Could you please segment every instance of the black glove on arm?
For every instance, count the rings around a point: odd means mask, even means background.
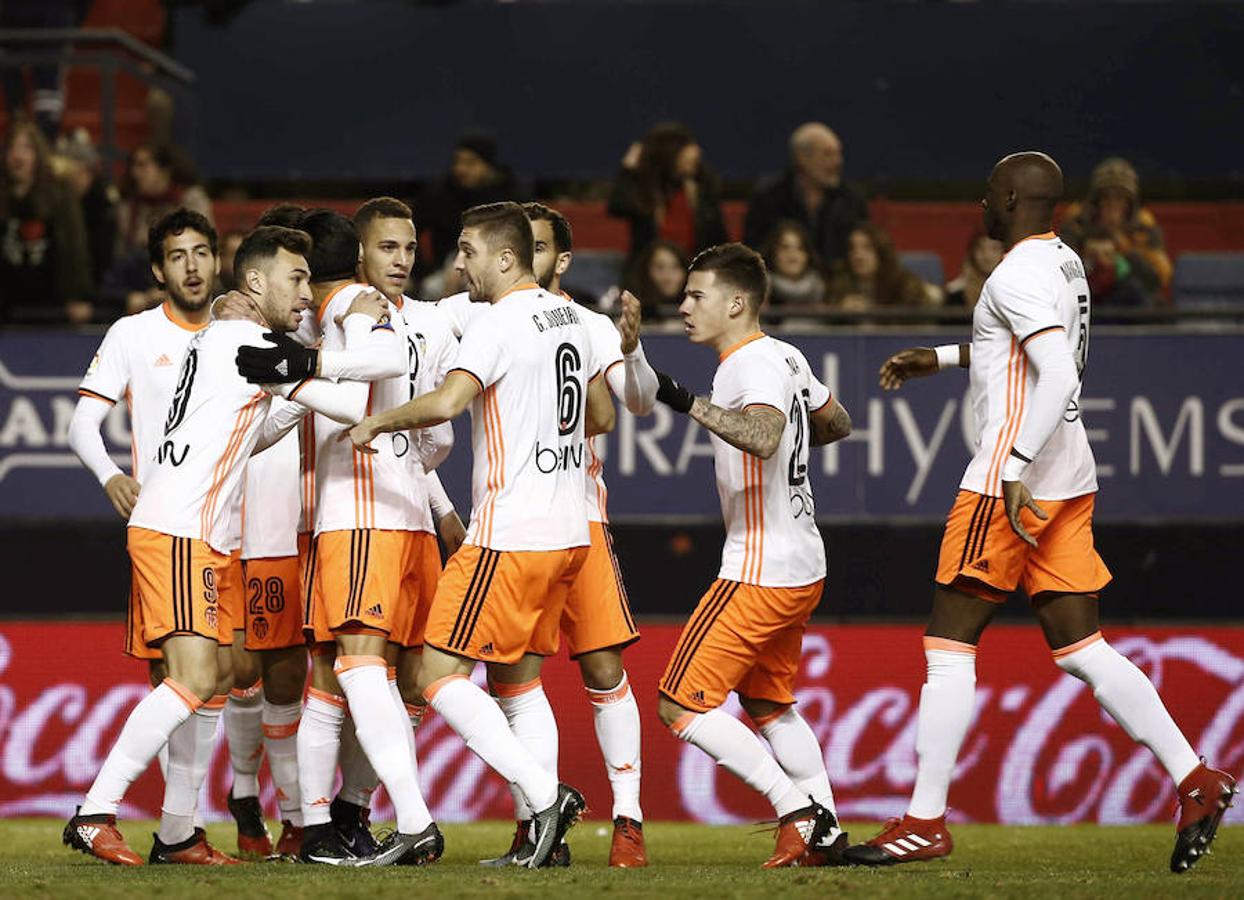
[[[251,383],[261,384],[298,382],[314,376],[318,366],[318,350],[305,347],[287,335],[273,332],[266,332],[263,337],[277,346],[269,347],[239,346],[236,361],[239,373]]]
[[[657,394],[657,400],[665,404],[680,413],[688,413],[691,409],[695,398],[693,394],[668,375],[655,369],[659,384]]]

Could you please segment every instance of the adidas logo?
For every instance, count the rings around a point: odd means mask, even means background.
[[[795,823],[797,830],[806,845],[810,842],[815,825],[815,818],[802,819]]]
[[[492,642],[487,642],[481,647],[479,651],[481,655],[491,655],[495,653],[495,649]]]
[[[288,373],[288,362],[283,359],[276,365],[275,370],[280,376],[286,376]]]
[[[322,797],[309,804],[312,806],[331,806],[331,800],[326,797]]]
[[[172,366],[173,362],[167,354],[162,354],[154,361],[154,367],[165,367]]]
[[[377,604],[366,610],[366,615],[375,618],[383,618],[383,609],[381,604]]]
[[[93,841],[99,834],[101,830],[99,827],[91,825],[79,825],[77,831],[78,835],[84,840],[88,847],[93,847]]]
[[[971,568],[979,570],[983,572],[989,572],[989,563],[987,559],[981,559],[972,564]]]
[[[693,702],[703,704],[705,700],[704,692],[702,690],[698,690],[693,692],[690,696]]]
[[[620,766],[612,766],[613,771],[619,773],[635,771],[634,767],[630,764],[624,764]]]

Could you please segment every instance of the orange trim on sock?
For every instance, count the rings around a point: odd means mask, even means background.
[[[340,674],[355,668],[370,666],[377,666],[383,669],[388,670],[384,657],[369,655],[359,655],[357,656],[338,656],[334,664],[334,672]]]
[[[429,705],[433,702],[435,696],[445,685],[454,680],[468,680],[466,675],[460,674],[452,674],[439,679],[433,683],[425,690],[424,695]]]
[[[612,690],[602,691],[586,688],[586,692],[590,702],[595,705],[606,705],[618,702],[626,698],[631,692],[629,681],[624,675],[622,682]]]
[[[1094,643],[1104,640],[1102,632],[1100,630],[1072,644],[1052,651],[1053,659],[1057,661],[1082,649]]]
[[[494,696],[505,699],[517,697],[533,691],[541,687],[542,683],[541,678],[538,677],[527,682],[520,684],[510,684],[490,682],[490,689]]]
[[[345,698],[342,696],[323,691],[313,687],[308,689],[308,697],[313,698],[345,710],[347,704]]]
[[[923,646],[926,651],[931,650],[969,654],[975,656],[977,652],[977,646],[972,644],[938,637],[924,636],[923,641]]]
[[[193,692],[170,677],[166,677],[163,681],[162,684],[167,686],[185,703],[192,713],[196,711],[204,703]]]
[[[404,703],[408,716],[421,720],[427,708],[426,705],[422,705],[410,703]]]
[[[211,710],[223,710],[229,695],[222,694],[218,694],[203,703],[201,708]]]
[[[387,677],[390,682],[395,682],[397,679],[397,670],[396,666],[387,666]]]
[[[786,706],[781,709],[764,716],[756,717],[752,717],[752,720],[756,726],[762,728],[781,717],[790,707]]]
[[[274,724],[264,723],[262,727],[263,737],[273,740],[287,738],[296,735],[299,727],[299,721],[295,721],[291,723],[281,724]]]
[[[309,647],[309,652],[312,657],[319,657],[333,655],[335,652],[335,642],[316,642]]]
[[[259,696],[262,692],[262,679],[257,679],[253,684],[248,687],[242,688],[234,687],[229,692],[229,696],[235,699],[242,700],[249,700]]]
[[[676,736],[680,736],[692,723],[698,714],[691,712],[685,712],[669,727]]]

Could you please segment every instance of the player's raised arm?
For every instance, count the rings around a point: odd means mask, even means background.
[[[656,372],[647,361],[639,336],[641,320],[641,303],[629,290],[622,293],[623,313],[617,324],[621,339],[621,348],[623,352],[623,383],[620,392],[611,380],[610,386],[623,400],[628,410],[635,415],[648,415],[655,405],[659,385]]]
[[[694,395],[671,377],[657,370],[659,385],[657,399],[676,411],[688,414],[695,420],[724,441],[740,450],[764,459],[770,458],[777,450],[786,422],[786,416],[775,407],[758,404],[749,406],[741,410],[728,410],[715,405],[706,398]]]
[[[348,436],[359,449],[370,450],[369,444],[377,435],[415,428],[421,428],[446,422],[463,412],[480,392],[479,382],[471,375],[461,370],[455,370],[449,374],[444,383],[434,391],[421,395],[402,405],[386,412],[368,417],[342,435],[342,439]]]
[[[883,363],[879,373],[880,386],[885,390],[893,391],[899,389],[904,382],[912,378],[929,376],[947,368],[957,367],[968,368],[970,363],[971,344],[959,344],[957,345],[942,345],[933,348],[923,347],[905,349],[894,354]]]

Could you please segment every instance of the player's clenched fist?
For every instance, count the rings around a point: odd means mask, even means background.
[[[140,482],[124,474],[117,474],[107,481],[104,487],[106,495],[120,516],[128,520],[137,501],[140,490]]]
[[[630,291],[624,291],[621,296],[622,306],[622,313],[617,326],[621,336],[621,349],[624,354],[629,354],[634,352],[638,344],[641,319],[641,303]]]
[[[347,317],[357,313],[366,315],[378,322],[387,322],[389,318],[388,303],[384,295],[377,291],[369,291],[357,295],[353,300],[349,308],[342,314],[335,317],[335,324],[342,325]]]
[[[914,377],[923,377],[937,373],[939,368],[936,352],[931,348],[920,347],[902,350],[888,358],[882,366],[879,373],[880,386],[886,390],[897,390],[907,380]]]
[[[656,371],[658,382],[657,400],[680,413],[688,413],[692,408],[695,398],[693,394],[670,376],[660,371]]]

